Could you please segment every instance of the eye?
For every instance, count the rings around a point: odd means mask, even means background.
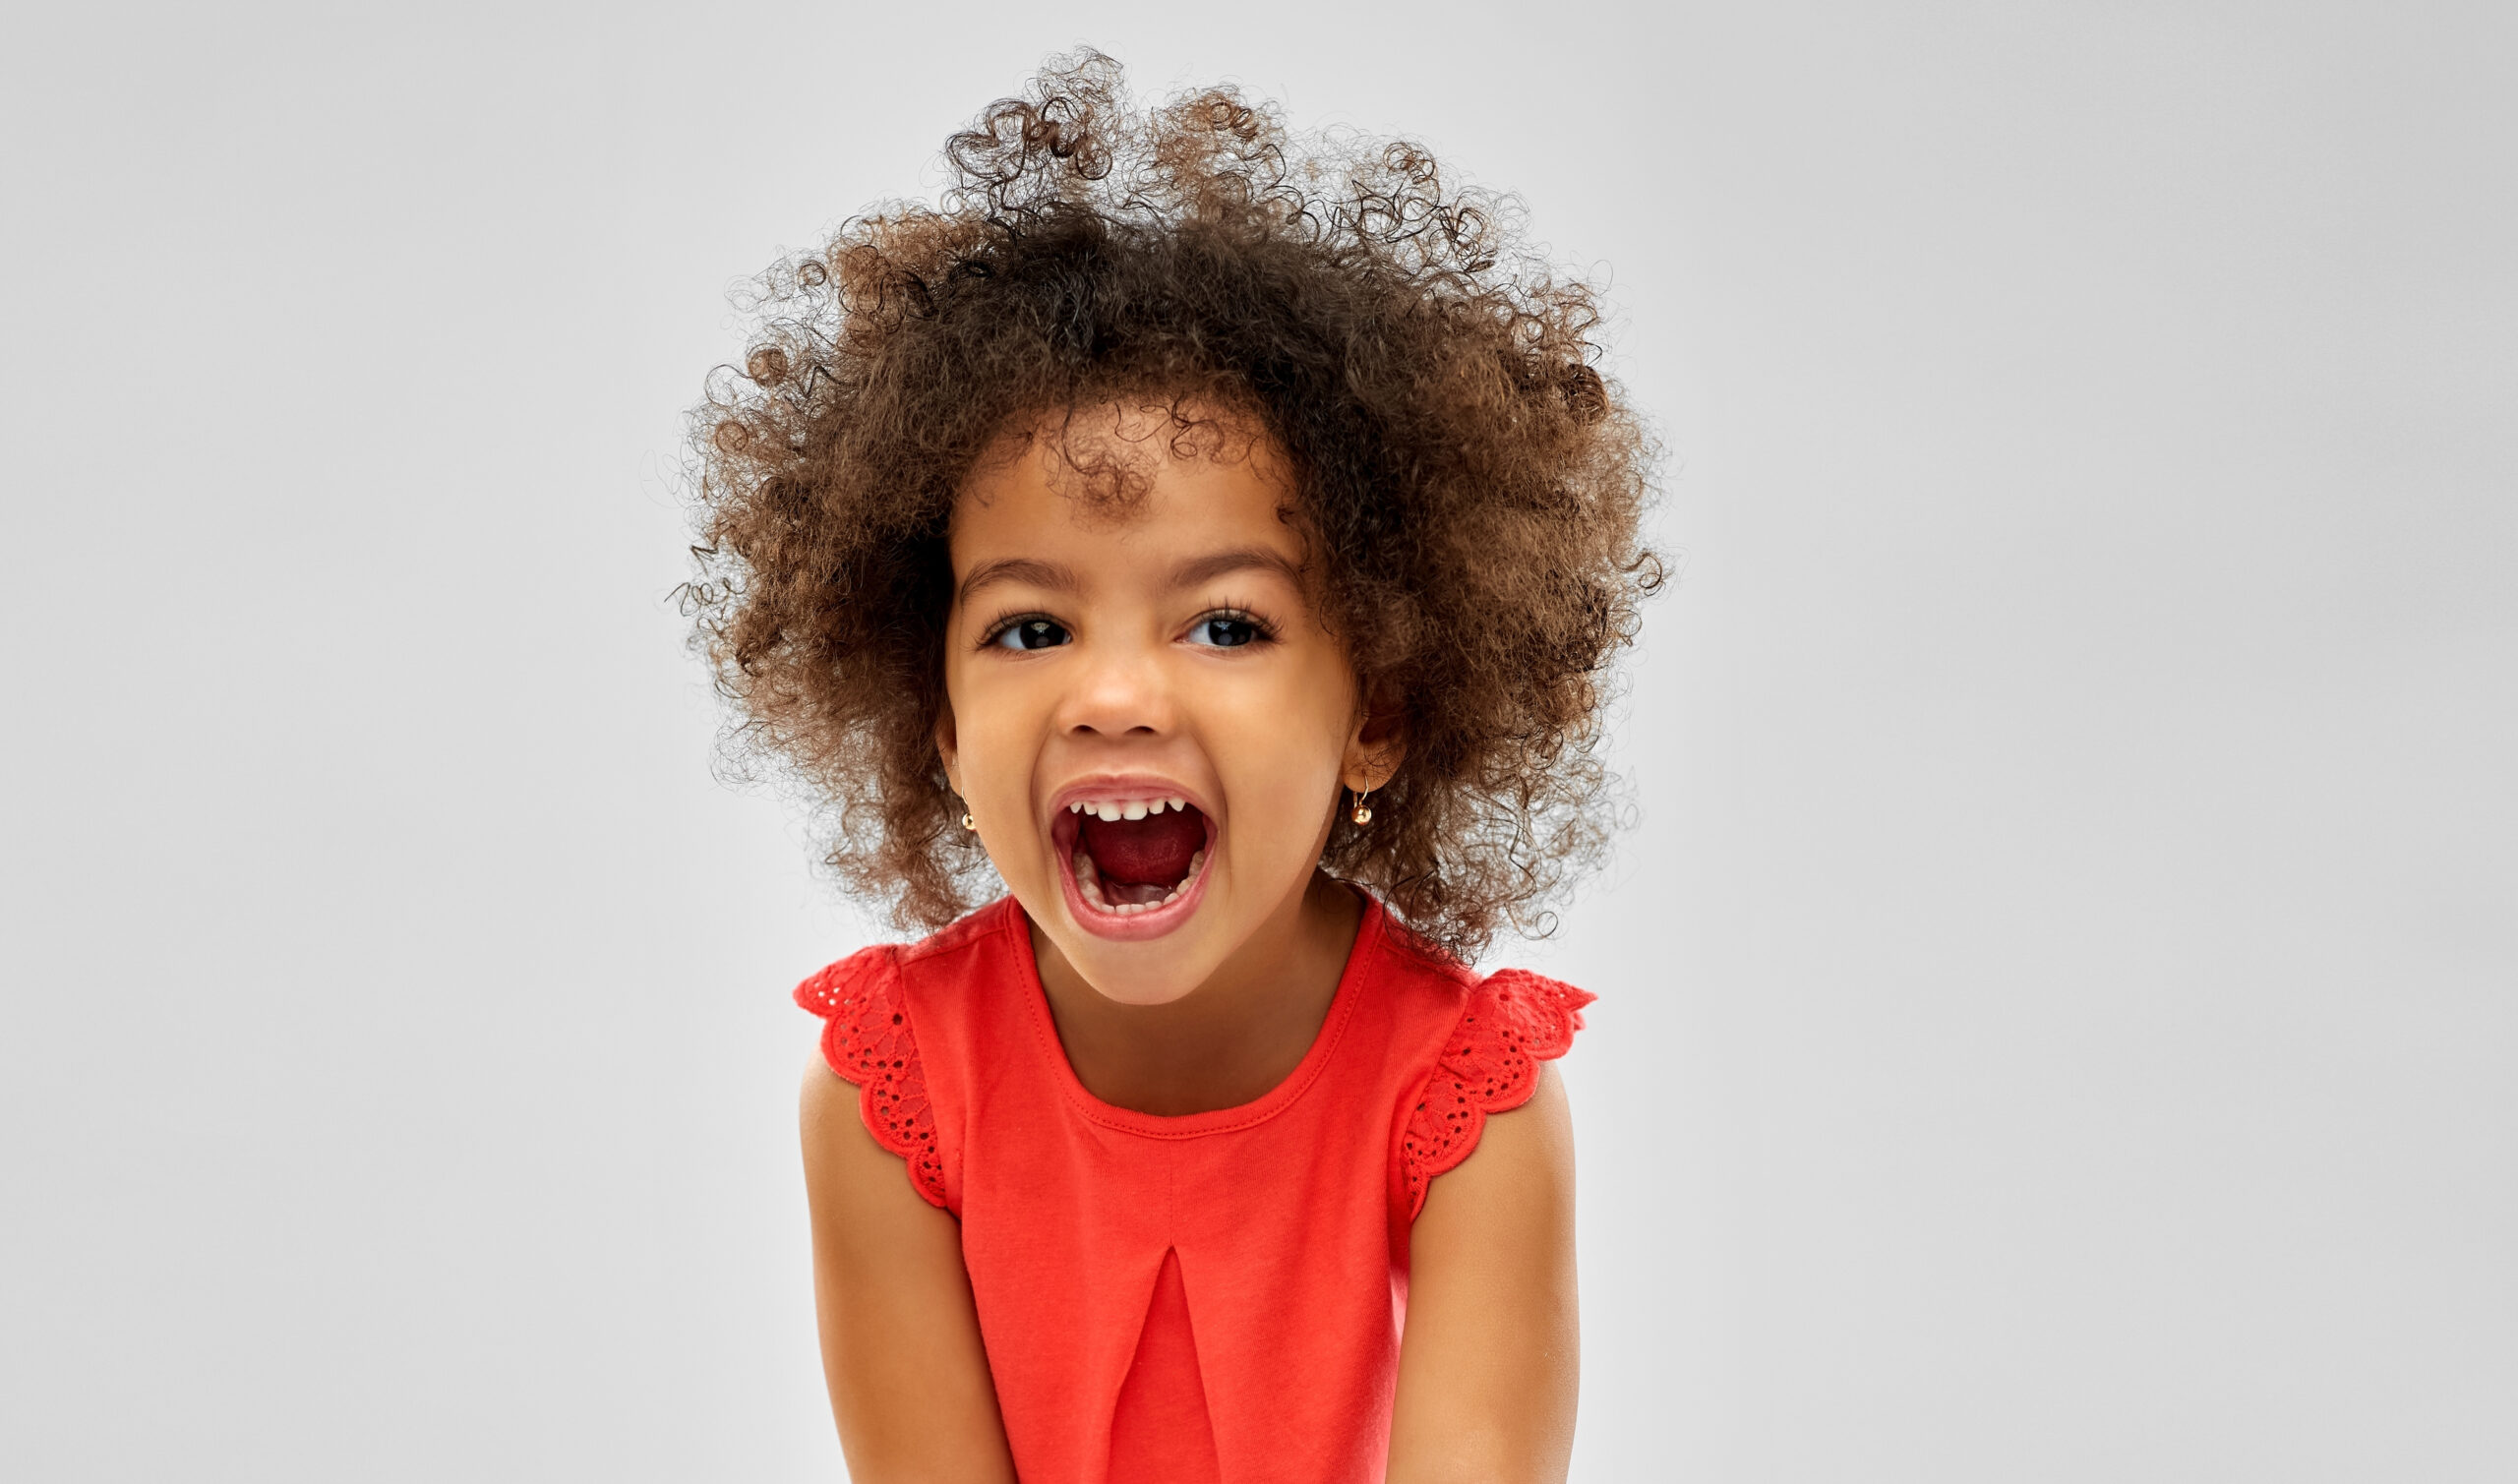
[[[1223,648],[1242,647],[1269,636],[1268,631],[1255,619],[1236,613],[1221,612],[1202,617],[1191,625],[1187,638],[1193,644]]]
[[[1014,620],[995,631],[988,641],[990,646],[1019,650],[1035,650],[1057,646],[1069,642],[1070,636],[1064,627],[1051,620],[1036,616]]]

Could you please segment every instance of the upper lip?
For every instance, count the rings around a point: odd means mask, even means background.
[[[1177,798],[1184,800],[1212,819],[1213,812],[1198,791],[1174,779],[1147,773],[1098,775],[1076,780],[1058,789],[1049,800],[1049,822],[1054,824],[1070,803],[1090,800]]]

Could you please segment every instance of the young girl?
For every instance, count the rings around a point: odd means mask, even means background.
[[[1593,757],[1605,669],[1659,569],[1637,543],[1648,451],[1635,420],[1590,363],[1591,294],[1514,255],[1507,199],[1447,189],[1420,149],[1293,141],[1273,111],[1221,89],[1133,112],[1109,58],[1082,53],[951,139],[941,207],[892,207],[763,276],[759,336],[696,416],[705,535],[693,606],[746,743],[791,766],[832,803],[830,865],[928,938],[864,950],[807,979],[796,998],[827,1023],[802,1100],[821,1336],[831,1399],[854,1479],[1087,1482],[1562,1480],[1572,1443],[1577,1354],[1569,1113],[1552,1069],[1590,995],[1528,973],[1464,967],[1499,926],[1542,927],[1540,904],[1602,840],[1602,770]]]

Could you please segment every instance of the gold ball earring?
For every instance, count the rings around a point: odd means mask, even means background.
[[[1355,825],[1364,825],[1369,823],[1372,817],[1372,811],[1367,802],[1371,790],[1368,789],[1354,793],[1350,818]]]
[[[966,810],[960,816],[961,827],[967,831],[976,831],[976,826],[973,816]]]

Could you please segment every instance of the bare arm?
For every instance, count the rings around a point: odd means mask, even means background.
[[[1573,1151],[1569,1105],[1553,1067],[1542,1063],[1538,1084],[1523,1108],[1488,1117],[1476,1148],[1461,1165],[1435,1179],[1411,1232],[1409,1293],[1397,1386],[1388,1484],[1561,1484],[1567,1475],[1574,1433],[1579,1366],[1574,1235]]]
[[[828,1388],[851,1479],[858,1484],[1015,1484],[954,1219],[917,1195],[899,1158],[878,1145],[858,1116],[858,1089],[835,1076],[817,1057],[806,1076],[800,1116],[811,1219],[818,1327]]]

